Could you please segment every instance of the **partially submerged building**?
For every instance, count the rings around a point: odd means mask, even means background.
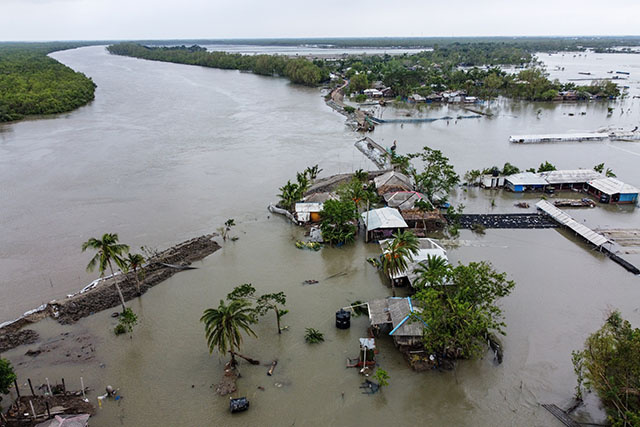
[[[323,208],[323,203],[315,202],[304,202],[302,203],[295,203],[295,217],[299,223],[315,222],[320,222],[320,213]]]
[[[575,169],[573,170],[558,170],[538,173],[538,175],[545,179],[548,185],[549,186],[557,190],[569,190],[573,189],[584,190],[587,182],[591,180],[597,179],[602,177],[602,174],[590,169]]]
[[[547,185],[547,181],[537,174],[530,172],[524,172],[506,176],[504,179],[504,186],[508,189],[514,192],[521,192],[535,190],[542,190]]]
[[[361,214],[361,218],[364,225],[368,241],[373,240],[378,240],[391,237],[392,234],[403,229],[409,228],[398,210],[394,208],[385,207],[368,211]]]
[[[402,351],[409,351],[416,348],[422,348],[423,338],[423,329],[428,326],[421,318],[419,312],[415,309],[411,298],[388,297],[390,298],[374,300],[367,303],[369,314],[369,318],[372,331],[375,336],[386,334],[392,337],[395,345]]]
[[[414,208],[417,201],[425,199],[426,200],[424,195],[418,192],[414,191],[397,191],[393,192],[385,193],[383,197],[385,201],[389,207],[396,208],[402,211],[405,210],[409,210]]]
[[[403,174],[395,171],[389,171],[379,176],[374,178],[374,184],[379,195],[382,195],[386,193],[400,191],[413,191],[413,186],[410,178]]]
[[[407,263],[407,269],[391,275],[390,279],[398,281],[400,285],[407,284],[414,286],[415,282],[419,278],[419,274],[414,271],[420,267],[420,263],[428,261],[428,257],[438,257],[442,258],[448,263],[447,251],[439,245],[433,240],[429,238],[418,238],[419,246],[418,253],[414,255],[412,261]],[[379,241],[383,255],[386,251],[387,246],[393,240],[389,239]]]
[[[639,190],[632,186],[624,183],[614,178],[608,177],[590,180],[587,184],[589,193],[599,198],[600,203],[618,203],[622,204],[627,203],[637,203]]]

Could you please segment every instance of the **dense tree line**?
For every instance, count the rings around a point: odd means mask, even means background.
[[[60,43],[44,43],[40,44],[0,44],[0,122],[17,120],[29,115],[52,114],[70,111],[83,105],[94,99],[95,85],[92,80],[83,74],[75,71],[46,55],[53,51],[76,47],[76,44]]]
[[[127,56],[145,59],[186,64],[204,66],[214,68],[248,71],[263,75],[281,76],[288,78],[291,82],[312,86],[329,79],[329,71],[322,61],[313,62],[303,58],[290,58],[279,55],[246,55],[222,52],[208,52],[205,48],[195,45],[188,47],[184,46],[164,47],[150,47],[132,43],[122,43],[108,46],[109,53]]]
[[[219,40],[211,39],[175,40],[154,41],[157,45],[182,44],[186,43],[191,44],[250,45],[275,46],[306,46],[333,47],[410,48],[431,48],[435,46],[446,46],[458,44],[471,44],[488,43],[496,45],[519,47],[531,52],[568,51],[579,51],[588,48],[609,48],[619,46],[640,46],[640,36],[584,36],[582,37],[393,37],[351,38],[276,38],[254,39],[225,39]]]

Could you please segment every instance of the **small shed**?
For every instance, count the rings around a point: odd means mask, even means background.
[[[418,103],[422,102],[426,102],[426,98],[418,94],[413,94],[408,97],[408,102]]]
[[[604,178],[596,179],[588,182],[588,192],[600,198],[599,199],[601,203],[616,203],[623,204],[628,203],[632,204],[637,203],[639,190],[637,188],[610,177],[606,177]]]
[[[320,222],[320,213],[323,208],[323,203],[315,202],[304,202],[302,203],[295,203],[295,215],[297,220],[302,223],[311,222]]]
[[[403,174],[395,171],[389,171],[375,178],[374,179],[374,184],[377,190],[378,194],[382,195],[389,192],[402,191],[412,191],[413,187],[410,178]]]
[[[530,172],[524,172],[506,176],[504,180],[505,187],[514,192],[523,192],[529,190],[543,189],[547,185],[547,181],[537,174]]]
[[[396,231],[400,229],[409,228],[399,211],[394,208],[385,207],[362,213],[361,216],[362,221],[365,226],[368,240],[377,240],[381,238],[388,238]]]
[[[412,191],[398,191],[384,194],[384,198],[388,206],[393,208],[397,208],[402,211],[403,210],[409,210],[414,208],[416,202],[420,200],[425,199],[424,195],[418,192]]]
[[[393,337],[394,342],[401,350],[405,350],[422,347],[422,343],[423,329],[428,325],[420,318],[420,313],[416,310],[410,297],[403,298],[395,297],[391,297],[384,299],[374,300],[367,303],[369,311],[369,318],[371,326],[375,334],[386,333]]]

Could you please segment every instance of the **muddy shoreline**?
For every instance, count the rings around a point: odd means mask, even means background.
[[[55,300],[27,313],[15,321],[5,323],[0,329],[0,353],[24,344],[31,344],[39,338],[36,332],[25,327],[47,317],[51,317],[61,324],[72,324],[83,318],[104,310],[122,305],[114,285],[116,278],[126,301],[139,297],[135,277],[133,271],[126,274],[117,274],[113,277],[107,277],[99,281],[92,288],[86,287],[76,294],[59,301]],[[212,239],[218,235],[214,233],[194,238],[178,244],[156,254],[148,260],[142,272],[138,272],[140,279],[140,296],[152,287],[166,280],[190,265],[194,262],[201,260],[218,250],[221,246]]]

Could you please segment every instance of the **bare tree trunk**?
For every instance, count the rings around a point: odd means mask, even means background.
[[[234,356],[237,356],[245,360],[254,365],[257,365],[261,363],[259,361],[248,357],[230,350],[231,351],[229,351],[232,357],[232,360],[235,364],[235,360]]]
[[[281,334],[280,316],[279,310],[276,306],[275,309],[277,319],[277,323],[278,333]]]
[[[118,283],[118,281],[113,271],[112,266],[110,261],[109,260],[109,265],[112,276],[114,280],[114,283],[118,293],[123,309],[123,314],[126,309],[126,306],[124,298]]]
[[[395,297],[396,297],[395,280],[392,277],[391,280],[392,296]]]
[[[137,270],[137,267],[135,267],[134,270],[134,274],[136,281],[137,291],[137,295],[139,296],[141,295],[140,282]]]

